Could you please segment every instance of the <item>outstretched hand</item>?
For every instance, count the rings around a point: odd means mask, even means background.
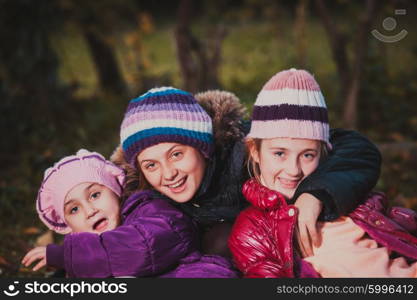
[[[39,260],[39,261],[32,270],[36,271],[45,266],[46,266],[46,247],[42,246],[41,247],[37,247],[29,251],[22,260],[22,263],[26,268],[34,262]]]
[[[317,220],[321,212],[323,205],[321,201],[312,195],[307,193],[302,193],[299,197],[294,204],[298,208],[299,212],[296,234],[299,248],[303,257],[307,257],[313,255],[313,245],[317,247],[321,244],[321,236],[317,229]]]

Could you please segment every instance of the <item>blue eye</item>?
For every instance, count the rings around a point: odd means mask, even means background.
[[[303,156],[306,160],[311,161],[315,159],[316,155],[313,153],[305,153]]]
[[[150,170],[155,167],[155,163],[150,163],[146,165],[145,168],[145,169]]]
[[[282,151],[278,151],[274,153],[275,156],[282,157],[284,154],[284,152]]]
[[[92,194],[91,197],[92,199],[96,199],[100,197],[101,193],[100,192],[96,192]]]
[[[177,159],[181,157],[183,153],[178,151],[176,153],[175,151],[172,155],[172,157],[177,158]]]
[[[74,214],[78,212],[78,207],[76,206],[72,207],[70,210],[70,214]]]

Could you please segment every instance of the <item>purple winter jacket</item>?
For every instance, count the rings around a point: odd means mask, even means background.
[[[198,243],[197,231],[190,218],[163,199],[159,199],[153,191],[141,191],[133,194],[126,200],[122,208],[122,224],[113,230],[105,232],[99,235],[92,233],[73,233],[65,236],[63,245],[51,244],[47,246],[47,265],[65,269],[69,277],[93,277],[98,278],[123,276],[146,277],[161,277],[206,278],[210,277],[225,278],[238,277],[229,260],[219,256],[213,256],[201,255],[197,249]]]
[[[384,194],[379,192],[371,192],[365,202],[357,207],[349,216],[359,226],[372,238],[380,244],[388,249],[406,257],[413,261],[417,260],[417,237],[415,236],[417,232],[417,213],[413,210],[401,207],[388,207],[388,200]]]

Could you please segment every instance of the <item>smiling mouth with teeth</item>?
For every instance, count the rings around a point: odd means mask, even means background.
[[[280,176],[279,181],[280,183],[283,187],[288,188],[293,188],[297,187],[300,181],[299,179],[295,179],[293,180],[282,178]]]
[[[177,188],[184,184],[186,179],[186,177],[183,178],[177,182],[173,184],[169,185],[165,185],[169,188]]]

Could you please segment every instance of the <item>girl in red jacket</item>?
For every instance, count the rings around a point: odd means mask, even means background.
[[[326,105],[319,86],[312,75],[303,70],[292,69],[278,73],[269,80],[258,95],[253,111],[252,125],[246,141],[249,152],[248,166],[254,176],[243,185],[243,194],[252,205],[239,215],[233,227],[229,240],[229,245],[236,264],[246,277],[417,277],[417,238],[409,233],[417,229],[417,215],[414,211],[400,208],[386,209],[386,198],[381,193],[373,193],[349,215],[343,216],[332,222],[318,222],[317,229],[321,240],[314,245],[312,253],[304,250],[295,233],[299,207],[289,204],[301,182],[314,171],[332,148],[329,139],[329,128]],[[305,205],[299,208],[316,216],[320,213],[315,205]]]
[[[245,118],[245,110],[237,97],[229,92],[213,90],[193,95],[185,91],[170,87],[158,87],[151,90],[129,102],[120,130],[121,144],[114,153],[111,160],[126,170],[127,178],[122,198],[127,198],[130,194],[142,189],[151,189],[169,198],[171,203],[192,218],[198,224],[204,253],[229,256],[227,242],[231,227],[238,214],[248,205],[241,192],[243,184],[249,177],[245,164],[246,150],[244,139],[250,128],[250,121]],[[350,130],[334,129],[329,135],[334,149],[326,161],[307,179],[298,188],[295,196],[297,206],[301,207],[305,202],[309,207],[316,206],[315,212],[326,211],[326,220],[333,220],[342,215],[349,212],[357,205],[355,199],[362,198],[373,188],[379,176],[381,156],[377,148],[368,140],[358,133]],[[318,215],[301,213],[298,222],[300,237],[307,250],[311,249],[310,240],[316,240],[315,226]]]

